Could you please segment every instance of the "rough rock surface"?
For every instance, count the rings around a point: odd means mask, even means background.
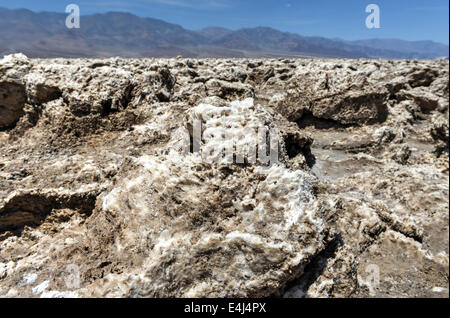
[[[0,296],[5,297],[366,297],[448,297],[449,178],[448,143],[449,80],[448,61],[328,60],[316,59],[280,60],[208,59],[74,59],[32,60],[20,54],[0,59]],[[236,147],[261,142],[277,153],[277,162],[263,160],[265,154],[234,156],[229,160],[214,160],[195,150],[195,145],[214,150],[230,142],[221,135],[231,131]],[[194,135],[195,120],[201,123],[200,139]],[[271,132],[265,137],[257,134],[266,130]]]

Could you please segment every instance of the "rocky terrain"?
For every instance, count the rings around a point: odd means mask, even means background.
[[[449,281],[449,168],[449,62],[445,60],[243,59],[30,59],[20,53],[0,59],[0,297],[448,297]],[[249,150],[228,160],[208,160],[204,148],[217,149],[231,141],[220,136],[231,131],[236,146],[263,142],[266,152],[252,157]],[[277,154],[276,161],[263,160],[270,150]],[[196,123],[201,123],[200,136],[195,135]],[[264,139],[257,133],[271,130]]]

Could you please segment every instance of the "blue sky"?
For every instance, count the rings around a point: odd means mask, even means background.
[[[308,0],[163,0],[47,0],[43,1],[29,0],[0,0],[0,7],[13,8],[27,8],[34,11],[50,11],[63,13],[67,4],[74,3],[79,5],[82,15],[112,11],[127,11],[142,17],[152,17],[179,24],[188,29],[196,29],[208,26],[219,26],[235,29],[245,27],[266,26],[303,35],[316,35],[333,38],[337,37],[349,40],[373,38],[398,38],[408,40],[432,40],[447,44],[449,43],[449,0]],[[381,29],[366,29],[365,20],[368,14],[365,10],[366,6],[372,3],[379,5],[381,12]]]

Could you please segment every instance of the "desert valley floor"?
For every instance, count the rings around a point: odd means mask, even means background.
[[[449,277],[449,64],[448,60],[256,59],[30,59],[20,53],[0,59],[0,297],[440,297],[448,297]],[[219,147],[227,140],[214,137],[227,129],[240,136],[236,142],[254,142],[261,128],[270,129],[278,143],[278,161],[270,164],[244,157],[244,163],[207,161],[192,145]],[[193,121],[201,121],[201,140],[193,137]]]

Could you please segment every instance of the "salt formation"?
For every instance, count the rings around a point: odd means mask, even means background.
[[[116,249],[110,251],[110,258],[131,259],[139,255],[136,265],[121,274],[111,274],[82,289],[79,294],[85,296],[180,297],[255,297],[273,293],[294,275],[298,275],[311,257],[323,248],[326,233],[319,204],[313,194],[314,177],[303,171],[291,171],[282,164],[275,164],[270,167],[252,166],[241,168],[220,163],[206,163],[200,153],[184,155],[171,149],[167,155],[153,156],[142,156],[133,160],[132,167],[123,178],[103,199],[100,215],[114,215],[121,228],[111,243]],[[246,126],[251,128],[258,123],[258,115],[265,114],[267,122],[272,122],[271,117],[261,109],[258,114],[251,100],[232,102],[229,108],[202,104],[192,109],[192,113],[205,120],[205,136],[210,129],[217,129],[219,123],[228,124],[236,129]],[[89,245],[99,240],[94,233],[89,233]],[[219,141],[213,141],[212,133],[204,146],[214,142],[216,147],[220,147]]]
[[[135,168],[104,197],[100,214],[105,217],[111,213],[121,226],[120,232],[114,234],[113,249],[109,251],[111,259],[135,259],[136,264],[121,274],[111,274],[82,289],[79,293],[84,296],[120,296],[161,297],[168,296],[199,297],[260,296],[274,292],[293,275],[298,275],[310,257],[323,247],[325,228],[320,211],[320,203],[316,201],[312,193],[313,179],[309,174],[300,171],[292,172],[280,165],[275,165],[268,169],[253,168],[237,169],[203,163],[199,155],[191,155],[186,158],[170,152],[167,156],[143,156],[135,160]],[[89,233],[89,241],[94,242],[99,240],[94,233]],[[230,175],[224,177],[222,169],[232,169]]]
[[[0,61],[0,297],[271,297],[408,297],[412,296],[448,297],[448,61],[281,59],[250,60],[240,59],[74,59],[32,60],[21,54],[8,56]],[[368,269],[377,269],[380,278],[375,287],[367,277]],[[224,149],[232,150],[232,157],[217,155]]]

